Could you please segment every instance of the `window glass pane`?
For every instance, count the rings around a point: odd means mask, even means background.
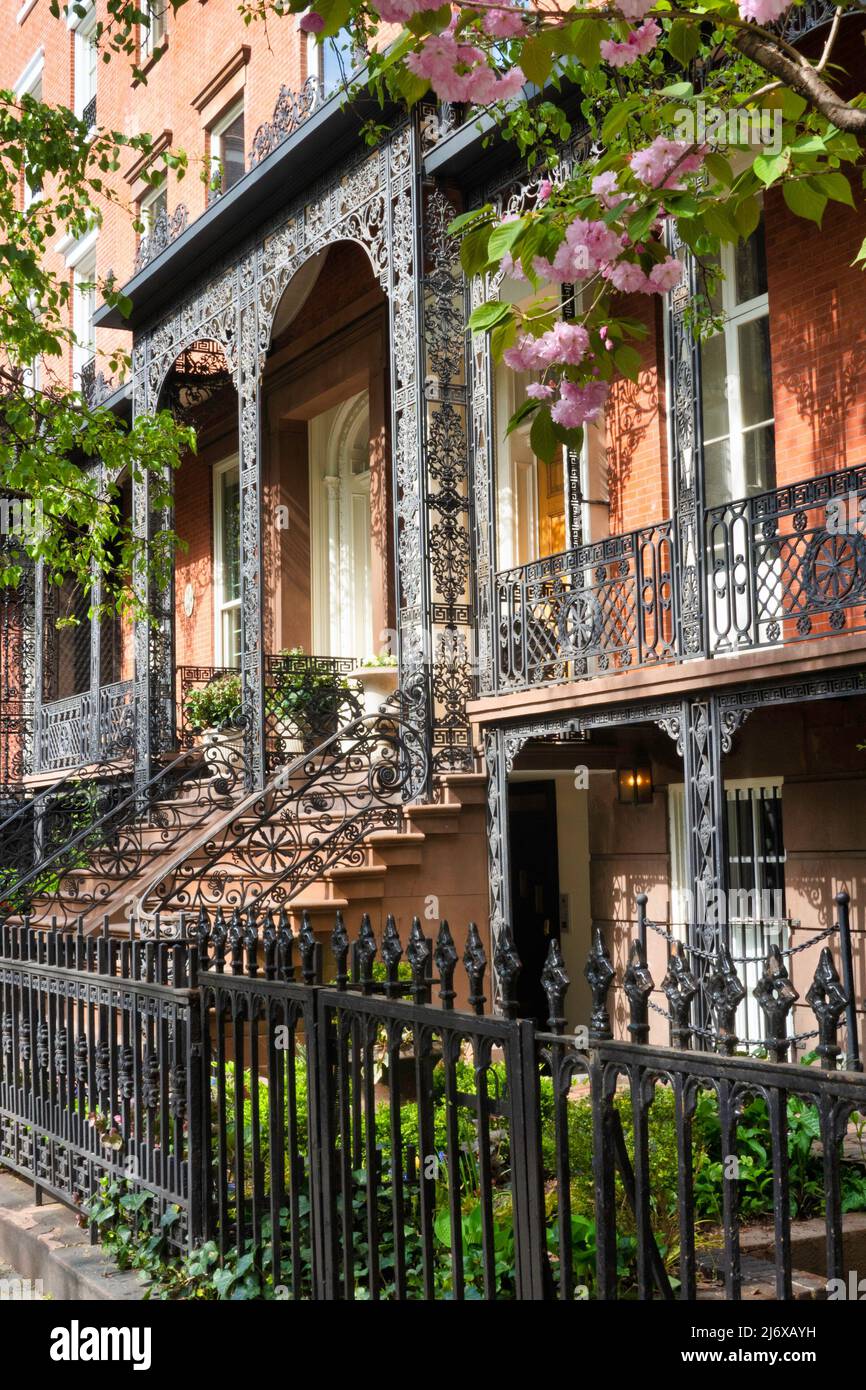
[[[765,316],[740,325],[738,329],[738,354],[739,358],[741,410],[743,427],[747,427],[773,418],[769,329],[769,317]]]
[[[236,184],[245,172],[244,115],[241,111],[220,136],[219,156],[222,168],[222,187],[225,192]]]
[[[706,505],[710,507],[717,506],[731,499],[733,493],[731,469],[730,443],[728,439],[723,439],[704,446]]]
[[[704,439],[711,440],[724,436],[730,432],[727,390],[727,360],[724,334],[720,333],[702,344],[701,353],[702,401]]]
[[[240,666],[241,643],[241,610],[239,604],[223,612],[222,617],[222,644],[223,666],[236,667]]]
[[[763,215],[758,226],[753,234],[743,243],[738,243],[734,255],[735,264],[734,283],[735,300],[737,304],[742,304],[767,292],[766,254]]]
[[[223,589],[222,602],[228,602],[240,598],[240,496],[239,479],[237,473],[222,474],[223,482],[222,507],[222,538],[223,552],[222,561]]]
[[[344,83],[349,77],[356,65],[353,55],[352,45],[347,34],[342,30],[337,36],[325,40],[319,49],[321,78],[325,91],[329,93]]]
[[[746,495],[772,490],[776,485],[774,434],[774,425],[770,423],[745,432],[743,436],[743,446]]]

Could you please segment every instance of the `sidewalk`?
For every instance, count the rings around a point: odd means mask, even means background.
[[[79,1226],[75,1215],[70,1209],[46,1197],[41,1206],[36,1204],[32,1186],[0,1167],[0,1279],[42,1281],[42,1297],[63,1301],[141,1300],[144,1286],[135,1272],[123,1272],[96,1246],[91,1246],[89,1232]]]

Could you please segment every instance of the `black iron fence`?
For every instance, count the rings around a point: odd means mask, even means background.
[[[629,1042],[612,1039],[607,1001],[616,973],[599,939],[586,966],[594,1003],[586,1030],[566,1033],[569,984],[557,943],[552,943],[542,980],[550,1011],[545,1029],[516,1016],[515,985],[521,967],[506,929],[493,956],[504,1012],[485,1014],[488,962],[473,924],[457,942],[445,922],[428,938],[417,918],[402,940],[391,918],[377,937],[365,917],[353,942],[339,914],[326,938],[314,932],[309,916],[293,934],[286,914],[202,913],[184,939],[143,942],[5,926],[1,940],[0,1161],[64,1201],[80,1206],[103,1174],[155,1195],[155,1219],[176,1206],[172,1237],[179,1246],[211,1237],[225,1257],[240,1252],[258,1272],[264,1296],[304,1299],[458,1299],[695,1298],[723,1286],[727,1298],[754,1295],[757,1262],[764,1296],[783,1298],[845,1275],[844,1212],[866,1205],[866,1170],[854,1152],[866,1103],[866,1078],[840,1069],[837,1030],[849,999],[826,949],[808,996],[820,1030],[818,1066],[799,1065],[773,1057],[776,1000],[765,998],[770,1058],[733,1055],[736,1044],[720,1019],[716,1055],[648,1045],[650,978],[641,941],[635,941],[622,983],[630,1008]],[[800,1216],[823,1217],[825,1240],[818,1271],[803,1273],[797,1227]],[[763,1263],[741,1253],[758,1231],[768,1248]],[[767,961],[768,977],[785,978],[776,958]]]

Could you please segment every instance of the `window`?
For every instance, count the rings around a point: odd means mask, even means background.
[[[17,97],[29,96],[36,101],[42,101],[43,85],[44,51],[41,47],[31,60],[15,84],[14,91]],[[23,183],[23,207],[25,211],[41,193],[41,176],[34,171],[25,169]]]
[[[99,57],[95,34],[96,22],[95,5],[85,19],[80,20],[74,36],[74,72],[75,114],[80,118],[86,119],[91,130],[96,124],[96,100],[98,61]]]
[[[237,668],[240,664],[241,645],[240,489],[238,460],[232,459],[216,467],[214,473],[214,544],[215,664]]]
[[[725,782],[728,881],[729,892],[724,914],[727,918],[730,949],[747,993],[737,1012],[735,1028],[740,1038],[760,1039],[766,1035],[766,1020],[752,992],[760,977],[764,960],[772,944],[786,950],[790,942],[785,896],[785,861],[782,810],[783,781],[779,776],[760,779],[732,779]],[[671,861],[671,928],[675,936],[684,937],[694,917],[687,885],[684,785],[675,783],[668,790]]]
[[[73,328],[75,340],[73,351],[73,373],[84,386],[86,376],[92,369],[92,364],[95,357],[95,332],[93,322],[96,306],[96,260],[95,251],[77,262],[74,271]]]
[[[145,195],[141,200],[139,207],[139,218],[144,227],[143,236],[150,236],[160,218],[167,218],[167,189],[164,179],[160,184]]]
[[[149,23],[139,25],[139,40],[140,56],[142,62],[149,60],[163,43],[165,39],[167,27],[167,0],[142,0],[142,10],[148,17]]]
[[[318,43],[314,34],[308,35],[307,65],[309,75],[317,77],[325,95],[329,95],[346,84],[353,73],[363,62],[364,56],[351,42],[349,35],[344,29],[336,35]]]
[[[746,243],[726,248],[721,262],[725,276],[716,293],[712,307],[725,317],[724,329],[701,347],[702,398],[706,505],[712,506],[772,489],[775,485],[775,449],[764,227],[762,222]]]
[[[242,101],[233,106],[210,130],[210,159],[212,173],[210,187],[210,197],[218,196],[228,191],[242,178],[245,170],[244,110]]]

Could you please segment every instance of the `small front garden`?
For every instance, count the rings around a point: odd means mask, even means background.
[[[293,1231],[288,1196],[280,1215],[281,1274],[274,1279],[271,1217],[263,1217],[259,1245],[221,1257],[213,1240],[185,1258],[171,1253],[171,1233],[179,1214],[170,1209],[154,1229],[152,1195],[106,1181],[87,1209],[87,1216],[123,1268],[137,1268],[148,1283],[148,1298],[267,1299],[312,1295],[305,1057],[301,1051],[295,1061],[297,1125],[301,1140],[295,1162],[297,1221]],[[590,1097],[574,1092],[569,1096],[567,1134],[570,1210],[570,1251],[578,1297],[594,1296],[596,1258]],[[457,1122],[459,1199],[465,1298],[484,1297],[481,1188],[475,1111],[469,1103],[475,1094],[475,1070],[470,1060],[456,1065],[456,1089],[462,1098]],[[678,1184],[675,1102],[669,1087],[659,1084],[649,1114],[649,1152],[654,1234],[672,1283],[676,1287],[679,1244],[677,1208]],[[508,1120],[495,1115],[505,1087],[505,1065],[493,1062],[486,1075],[492,1114],[490,1138],[496,1297],[515,1298],[515,1263]],[[700,1091],[691,1128],[696,1237],[699,1249],[719,1244],[724,1167],[717,1097],[711,1089]],[[268,1115],[268,1085],[259,1079],[255,1106],[249,1072],[244,1073],[243,1133],[237,1136],[232,1065],[227,1078],[226,1180],[232,1222],[239,1178],[248,1204],[253,1175],[254,1135],[261,1134],[255,1159],[265,1191],[271,1191],[271,1156],[259,1117]],[[742,1224],[765,1222],[773,1213],[772,1147],[766,1103],[757,1095],[742,1107],[738,1128],[739,1202]],[[788,1153],[791,1219],[801,1220],[822,1214],[825,1205],[818,1115],[813,1105],[792,1094],[788,1099]],[[435,1164],[434,1275],[436,1298],[453,1297],[447,1110],[444,1067],[439,1062],[432,1073]],[[375,1285],[380,1299],[394,1298],[396,1261],[391,1176],[391,1114],[388,1100],[380,1100],[374,1118],[377,1167],[375,1229]],[[419,1202],[420,1157],[417,1103],[407,1099],[399,1109],[405,1210],[404,1235],[406,1296],[424,1298]],[[562,1256],[552,1081],[540,1076],[544,1209],[551,1277],[556,1283]],[[351,1279],[357,1299],[370,1297],[370,1260],[367,1174],[362,1162],[353,1162]],[[635,1222],[619,1173],[615,1185],[620,1295],[634,1295],[636,1276]],[[866,1150],[860,1149],[841,1168],[843,1212],[866,1208]],[[633,1118],[627,1091],[614,1098],[628,1150],[633,1154]],[[856,1150],[866,1124],[855,1114],[849,1132]],[[286,1275],[293,1247],[297,1290]],[[244,1173],[235,1172],[234,1153],[244,1153]],[[287,1162],[283,1181],[288,1194],[290,1182]]]

